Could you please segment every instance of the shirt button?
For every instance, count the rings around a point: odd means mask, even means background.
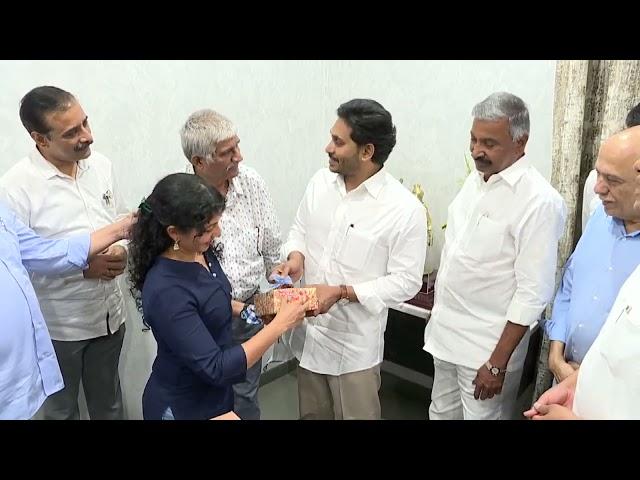
[[[213,277],[217,277],[217,274],[215,273],[213,273]]]
[[[598,300],[598,297],[597,296],[593,296],[593,300],[596,301]]]
[[[581,322],[578,326],[579,328],[583,328],[583,324]]]
[[[613,267],[611,265],[608,269],[609,271],[613,271]]]

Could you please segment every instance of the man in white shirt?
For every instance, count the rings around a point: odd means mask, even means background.
[[[470,149],[477,171],[469,176],[449,208],[445,241],[435,292],[435,303],[425,331],[425,350],[434,357],[435,372],[429,412],[429,419],[511,419],[527,348],[528,330],[534,326],[554,291],[558,241],[564,229],[566,209],[561,197],[524,157],[529,133],[529,115],[525,102],[511,93],[499,92],[491,95],[474,107]]]
[[[270,194],[262,177],[252,168],[240,163],[243,159],[239,146],[240,140],[235,126],[229,119],[210,109],[195,111],[187,120],[181,130],[181,141],[184,154],[193,167],[196,174],[226,197],[226,207],[221,220],[222,235],[219,242],[223,247],[220,263],[232,286],[233,298],[244,303],[251,303],[253,297],[259,290],[260,282],[279,262],[281,245],[280,226]],[[234,412],[244,420],[260,420],[258,391],[262,362],[258,360],[247,372],[245,381],[234,385]],[[262,328],[263,324],[251,324],[236,316],[232,322],[233,340],[235,344],[243,343],[253,336]]]
[[[115,189],[111,161],[90,149],[93,139],[87,116],[73,95],[56,87],[44,86],[33,89],[22,98],[20,109],[21,121],[36,145],[32,152],[12,167],[0,180],[0,189],[3,198],[23,222],[39,235],[55,239],[94,231],[115,221],[117,216],[127,212]],[[66,388],[49,397],[43,405],[44,419],[79,419],[78,393],[81,380],[84,390],[90,419],[123,419],[123,409],[118,366],[125,330],[125,314],[123,297],[115,277],[123,273],[126,263],[126,249],[121,245],[113,245],[90,262],[87,270],[63,276],[32,274],[32,282],[51,336]]]
[[[535,420],[572,419],[640,419],[640,267],[637,267],[622,286],[605,322],[596,339],[585,356],[579,368],[562,382],[545,392],[524,415]],[[640,212],[640,125],[616,134],[611,139],[621,144],[629,157],[635,157],[636,184],[634,208]]]
[[[425,207],[382,167],[396,143],[396,130],[389,112],[373,100],[354,99],[340,106],[337,111],[338,117],[330,131],[331,139],[325,150],[329,157],[329,168],[318,171],[310,180],[283,249],[287,261],[275,271],[290,276],[295,281],[305,274],[305,284],[318,288],[319,310],[292,334],[291,347],[299,361],[298,382],[300,417],[304,419],[381,419],[381,412],[378,394],[388,308],[412,298],[421,288],[427,244]]]
[[[582,232],[585,231],[587,222],[598,206],[601,203],[599,198],[594,189],[597,182],[597,173],[595,169],[590,171],[583,188],[582,215]]]
[[[601,202],[594,190],[597,182],[597,173],[594,168],[589,174],[585,182],[583,190],[582,215],[582,231],[584,232],[589,219]],[[625,121],[625,128],[629,128],[640,125],[640,103],[639,103],[629,111]]]

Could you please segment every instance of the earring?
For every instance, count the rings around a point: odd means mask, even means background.
[[[173,248],[174,251],[176,251],[180,250],[179,243],[179,242],[177,239],[174,243]]]

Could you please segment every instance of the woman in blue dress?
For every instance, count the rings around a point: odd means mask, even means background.
[[[306,306],[299,302],[289,303],[255,336],[241,345],[232,346],[231,317],[250,314],[249,307],[232,299],[230,285],[211,246],[213,239],[220,235],[219,221],[225,207],[224,198],[195,175],[179,173],[167,176],[155,186],[150,196],[141,203],[138,220],[132,231],[130,246],[130,278],[135,292],[141,293],[142,309],[145,323],[150,327],[157,342],[157,355],[143,394],[143,415],[145,419],[208,419],[231,411],[233,407],[233,384],[244,380],[246,372],[284,332],[302,322]]]

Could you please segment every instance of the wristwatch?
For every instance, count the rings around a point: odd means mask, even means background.
[[[348,295],[348,291],[346,285],[340,285],[341,295],[341,296],[338,302],[339,305],[346,305],[351,302],[350,301]]]
[[[486,368],[489,370],[492,375],[496,377],[502,374],[506,373],[506,369],[501,369],[497,367],[492,365],[488,360],[485,364]]]

